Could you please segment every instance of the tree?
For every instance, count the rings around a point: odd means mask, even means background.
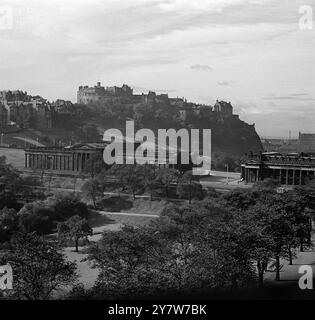
[[[156,184],[157,186],[161,186],[165,189],[166,197],[169,197],[169,190],[172,185],[176,185],[178,181],[179,176],[179,172],[175,169],[171,168],[161,168],[157,173]]]
[[[65,194],[58,193],[53,196],[48,198],[45,202],[46,205],[54,211],[56,221],[64,221],[71,217],[71,216],[78,215],[83,218],[88,218],[89,212],[87,205],[83,202],[81,200],[79,195],[74,193],[63,195]]]
[[[274,242],[269,232],[268,224],[266,223],[265,216],[265,207],[261,207],[258,205],[251,207],[246,211],[237,211],[233,216],[234,225],[237,225],[242,227],[244,231],[242,235],[242,239],[244,248],[246,248],[248,255],[255,265],[257,269],[258,281],[258,285],[262,288],[264,281],[264,275],[267,270],[269,264],[274,256]]]
[[[6,189],[15,192],[20,185],[21,184],[21,180],[20,176],[16,170],[14,169],[12,165],[6,163],[6,157],[4,156],[0,156],[0,183],[4,185],[5,185]]]
[[[120,193],[125,189],[123,178],[124,178],[122,173],[121,175],[121,170],[122,166],[120,165],[115,164],[107,171],[108,178],[112,180],[110,184],[111,187],[112,185],[113,190],[118,191],[118,197],[120,197]],[[106,187],[104,183],[104,186],[107,190],[107,185]]]
[[[170,205],[165,208],[159,218],[146,227],[127,227],[116,233],[105,233],[100,242],[90,247],[89,258],[101,271],[96,285],[94,289],[108,297],[124,297],[148,292],[154,296],[163,288],[167,292],[184,292],[201,289],[210,290],[234,289],[252,286],[258,279],[258,285],[263,286],[265,272],[274,264],[276,280],[280,280],[281,259],[288,259],[291,264],[296,247],[301,243],[306,246],[310,232],[310,211],[313,207],[313,195],[301,190],[295,190],[279,195],[274,189],[267,186],[259,190],[236,190],[220,196],[214,199],[210,198],[188,205]]]
[[[84,238],[88,241],[87,237],[93,234],[93,230],[92,229],[89,225],[87,220],[85,219],[80,218],[82,217],[76,215],[72,217],[66,221],[58,224],[58,236],[61,241],[64,242],[67,240],[71,240],[75,242],[75,249],[77,253],[78,251],[79,239]]]
[[[295,197],[294,193],[286,193],[284,194],[270,194],[269,197],[263,198],[250,211],[255,217],[253,220],[264,227],[264,234],[273,242],[269,248],[269,251],[273,252],[273,256],[275,260],[276,281],[280,281],[280,258],[288,258],[291,265],[293,254],[292,250],[297,244],[301,237],[304,239],[306,235],[305,228],[303,228],[304,220],[300,215],[303,211],[300,206],[301,204]]]
[[[280,181],[275,179],[268,178],[261,181],[256,182],[253,186],[253,189],[257,191],[261,191],[262,192],[266,190],[271,190],[275,191],[277,187],[278,188],[281,184]]]
[[[104,233],[100,242],[92,244],[89,250],[88,260],[92,262],[94,267],[100,268],[100,273],[95,286],[93,290],[96,296],[104,298],[117,298],[145,296],[155,296],[159,294],[179,294],[216,289],[223,290],[231,287],[235,288],[246,285],[253,276],[253,267],[246,247],[242,241],[247,230],[238,225],[227,223],[221,218],[229,215],[222,214],[225,210],[216,206],[211,206],[207,201],[207,205],[197,204],[182,206],[170,205],[162,212],[161,217],[149,226],[145,227],[125,227],[118,232],[110,232]]]
[[[99,141],[100,139],[100,135],[98,131],[97,126],[93,124],[84,124],[80,130],[77,130],[76,134],[82,142],[92,142]]]
[[[189,204],[191,204],[191,200],[194,199],[202,200],[204,197],[205,193],[203,190],[202,186],[192,174],[192,173],[188,171],[180,178],[177,187],[176,192],[179,197],[183,199],[189,199]]]
[[[144,191],[144,177],[142,173],[142,166],[138,165],[116,165],[111,168],[111,171],[119,182],[120,185],[124,187],[125,190],[132,193],[134,199],[136,198],[136,194]]]
[[[246,210],[257,203],[258,199],[258,195],[251,190],[245,189],[235,189],[235,190],[228,192],[227,193],[223,195],[223,200],[225,200],[226,205],[237,210]]]
[[[98,153],[96,154],[92,154],[90,158],[85,162],[84,171],[85,172],[91,175],[91,178],[93,178],[97,175],[101,173],[105,168],[105,164],[103,159],[101,155]]]
[[[88,259],[94,268],[101,269],[94,290],[97,296],[112,298],[125,297],[131,294],[135,295],[140,292],[149,294],[149,289],[151,282],[146,278],[150,261],[148,254],[150,244],[152,252],[154,252],[154,234],[149,234],[144,227],[139,229],[131,226],[124,226],[121,231],[115,232],[109,232],[103,233],[102,238],[99,242],[92,244],[89,249]],[[150,269],[153,270],[152,264]]]
[[[9,253],[6,254],[5,260],[11,264],[14,274],[13,292],[12,294],[13,298],[19,299],[38,300],[49,299],[55,290],[61,287],[73,284],[77,280],[76,268],[76,264],[72,262],[66,261],[63,255],[59,250],[55,243],[44,239],[34,233],[28,234],[19,234],[11,240]]]
[[[17,213],[15,209],[10,209],[6,207],[1,210],[0,211],[0,242],[8,241],[13,234],[17,231],[18,227],[18,220]]]
[[[150,198],[152,202],[153,198],[153,193],[156,187],[156,169],[154,165],[146,164],[145,164],[141,166],[139,172],[142,176],[143,178],[143,182],[146,190],[149,190],[150,194]]]
[[[102,195],[103,187],[99,180],[95,178],[91,178],[83,184],[81,190],[86,197],[91,199],[93,203],[95,209],[97,209],[96,201],[98,195]]]
[[[162,237],[167,239],[171,239],[180,246],[182,256],[181,260],[183,264],[188,263],[187,267],[192,269],[194,273],[199,275],[199,277],[194,277],[195,281],[203,283],[204,288],[233,288],[235,289],[246,284],[253,279],[254,273],[247,248],[244,242],[247,231],[241,224],[237,223],[233,220],[233,215],[226,211],[228,210],[210,202],[198,203],[192,205],[176,206],[165,208],[161,215],[161,220],[158,224]],[[186,269],[185,273],[190,272]]]
[[[48,234],[52,232],[55,226],[56,215],[53,209],[48,206],[44,201],[37,201],[25,204],[22,209],[18,213],[18,227],[21,232],[28,233],[35,232],[40,235]]]
[[[7,191],[5,189],[1,189],[3,190],[0,190],[0,209],[2,209],[6,207],[11,208],[15,208],[13,209],[20,210],[18,209],[22,206],[17,202],[16,196],[13,192]]]

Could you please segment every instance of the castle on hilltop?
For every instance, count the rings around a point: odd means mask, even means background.
[[[219,117],[223,122],[223,118],[233,117],[238,118],[238,116],[233,114],[233,107],[230,102],[221,101],[217,100],[214,106],[207,105],[189,102],[184,98],[177,97],[172,99],[168,94],[158,94],[152,90],[147,93],[134,94],[132,88],[124,83],[121,87],[113,86],[104,88],[99,81],[95,86],[91,87],[87,86],[80,86],[77,93],[77,103],[85,105],[101,104],[113,105],[117,102],[123,105],[135,107],[142,105],[152,107],[164,106],[172,108],[176,112],[179,119],[185,122],[191,116],[197,115],[202,116]],[[29,128],[42,129],[50,129],[54,127],[54,123],[59,115],[67,115],[75,113],[76,105],[69,101],[58,99],[54,102],[50,102],[40,96],[31,96],[26,91],[18,90],[0,91],[0,131],[5,132],[17,129]]]
[[[77,95],[77,103],[86,104],[92,103],[95,102],[101,102],[108,99],[115,97],[125,97],[129,98],[133,96],[133,89],[126,85],[125,84],[121,87],[115,87],[117,86],[109,87],[103,87],[99,81],[96,86],[92,87],[86,86],[80,86]]]
[[[217,100],[214,106],[191,103],[188,103],[186,99],[177,97],[175,98],[171,98],[166,94],[157,94],[151,90],[146,94],[134,94],[132,88],[125,84],[121,87],[114,86],[112,87],[103,87],[100,82],[97,82],[96,86],[91,87],[87,86],[79,86],[77,94],[77,103],[86,105],[96,103],[109,102],[116,99],[119,99],[127,103],[138,104],[144,104],[165,103],[177,108],[179,116],[182,120],[186,120],[188,113],[192,111],[196,114],[200,114],[200,112],[216,114],[226,117],[238,117],[237,115],[233,115],[233,107],[230,102],[221,101]]]
[[[110,87],[106,87],[102,86],[100,82],[97,82],[96,86],[92,87],[86,86],[79,86],[77,94],[77,103],[86,105],[91,103],[106,102],[112,101],[114,99],[122,99],[130,103],[136,104],[141,103],[148,104],[154,102],[168,102],[169,99],[167,94],[163,94],[157,95],[154,91],[149,91],[148,94],[134,94],[132,88],[125,84],[120,87],[114,86]]]

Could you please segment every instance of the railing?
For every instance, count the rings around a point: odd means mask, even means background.
[[[279,164],[283,164],[302,165],[306,165],[315,166],[315,157],[296,156],[284,155],[279,155],[275,156],[269,155],[250,155],[248,156],[240,162],[245,163],[262,163]]]

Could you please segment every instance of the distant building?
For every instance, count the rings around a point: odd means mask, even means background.
[[[170,98],[169,100],[171,105],[173,106],[180,107],[178,108],[183,107],[184,107],[184,105],[186,102],[184,98],[180,98],[178,97],[176,98]]]
[[[217,112],[227,116],[232,116],[233,112],[233,107],[230,102],[220,101],[217,100],[214,106],[214,112]]]
[[[298,146],[299,151],[308,152],[315,152],[315,134],[311,134],[299,133],[299,137]]]
[[[86,163],[91,158],[96,155],[102,158],[102,154],[104,149],[104,144],[91,143],[89,144],[76,144],[72,146],[61,148],[53,147],[49,148],[43,147],[33,147],[25,150],[25,168],[35,170],[43,170],[60,172],[67,173],[80,173],[85,169]]]
[[[128,86],[129,85],[123,84],[123,86],[121,87],[114,86],[112,87],[106,87],[105,91],[107,95],[108,94],[109,94],[120,97],[131,97],[133,94],[133,89]]]
[[[124,83],[122,87],[113,86],[104,88],[99,81],[97,85],[92,87],[86,86],[79,86],[77,94],[77,102],[86,105],[91,103],[106,102],[110,102],[114,99],[121,99],[122,102],[126,104],[135,104],[133,105],[143,104],[147,105],[162,104],[169,105],[177,110],[179,118],[184,121],[193,113],[200,116],[210,116],[213,114],[217,114],[224,117],[231,117],[238,118],[238,115],[233,115],[233,107],[230,102],[220,101],[217,100],[215,106],[204,105],[192,103],[188,103],[186,99],[177,97],[178,98],[171,98],[166,94],[157,94],[150,90],[146,95],[145,93],[139,94],[133,94],[133,89]]]
[[[241,168],[241,175],[243,180],[248,183],[252,183],[263,180],[267,178],[272,178],[280,181],[281,184],[286,185],[303,185],[309,179],[313,179],[315,176],[315,157],[307,154],[300,153],[283,154],[275,152],[268,152],[257,155],[250,154],[242,161]]]
[[[265,152],[271,152],[290,153],[295,152],[299,150],[298,145],[298,140],[296,139],[287,139],[265,138],[261,138],[262,145]]]
[[[30,95],[29,97],[27,94],[28,93],[20,90],[16,90],[10,91],[12,90],[7,90],[5,91],[0,91],[0,101],[2,102],[6,101],[9,102],[15,102],[17,103],[22,101],[24,102],[29,101],[27,102],[31,101]]]
[[[68,174],[77,174],[85,171],[87,167],[87,162],[91,159],[103,161],[103,154],[106,143],[78,143],[71,146],[57,148],[59,147],[33,147],[25,150],[25,168],[33,170],[45,170],[45,171]],[[149,158],[147,163],[161,167],[172,167],[184,172],[192,169],[192,163],[188,164],[181,164],[179,160],[179,164],[174,164],[169,160],[176,155],[170,152],[166,152],[165,163],[161,164],[158,163],[158,151],[156,148],[155,157],[153,158]],[[135,152],[132,154],[125,153],[128,148],[124,148],[123,154],[117,154],[115,155],[117,159],[122,159],[123,163],[130,157],[135,157]],[[140,146],[141,142],[134,142],[134,149],[136,150]],[[176,156],[181,160],[181,155],[179,151]],[[157,144],[153,147],[157,148]],[[129,143],[125,141],[124,143]]]
[[[114,86],[110,87],[103,87],[100,82],[97,82],[97,85],[93,87],[85,86],[80,86],[77,93],[77,102],[82,104],[86,104],[100,102],[105,101],[111,98],[120,97],[132,98],[133,94],[133,89],[125,84],[121,87]]]
[[[43,128],[43,129],[52,127],[52,113],[50,107],[50,105],[47,100],[39,96],[30,96],[26,92],[19,90],[12,91],[8,90],[9,91],[0,91],[0,103],[6,108],[7,112],[7,123],[9,124],[12,122],[16,123],[16,125],[22,128],[36,127],[37,128]]]
[[[53,107],[54,112],[61,113],[68,113],[74,111],[74,106],[72,102],[68,100],[57,99],[57,100],[51,103],[52,109]]]
[[[80,86],[77,95],[77,102],[83,104],[88,104],[92,102],[97,102],[101,100],[106,94],[105,89],[101,84],[99,81],[96,86],[92,87],[84,86]]]

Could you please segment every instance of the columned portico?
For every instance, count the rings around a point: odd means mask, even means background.
[[[274,155],[262,154],[258,156],[251,155],[247,160],[242,162],[242,177],[246,182],[251,183],[268,178],[272,178],[278,180],[281,184],[290,185],[303,185],[307,178],[314,177],[315,175],[315,157],[298,156],[284,155],[278,154]]]
[[[46,170],[60,172],[71,173],[79,173],[85,170],[88,161],[95,155],[101,159],[102,159],[103,155],[104,146],[99,144],[89,144],[86,146],[81,144],[78,146],[76,145],[71,147],[65,148],[54,148],[36,147],[25,150],[25,168],[29,169],[40,170]]]

